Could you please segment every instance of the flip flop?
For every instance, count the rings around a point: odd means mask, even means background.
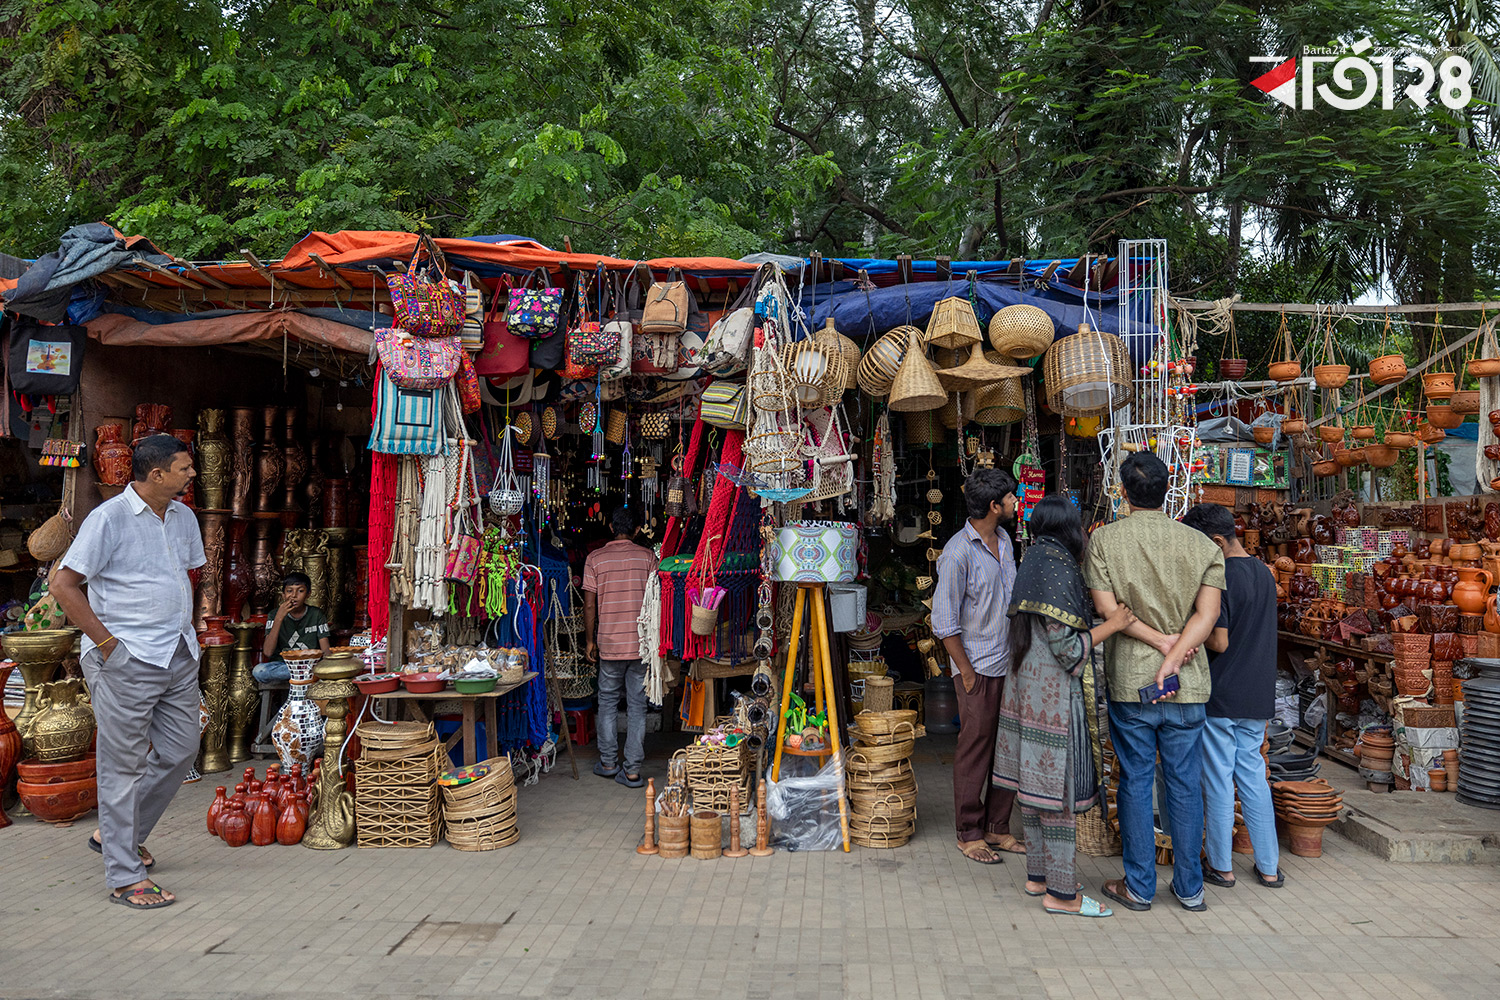
[[[1095,918],[1108,917],[1114,915],[1112,910],[1090,897],[1083,896],[1080,911],[1075,911],[1044,906],[1044,910],[1049,913]]]
[[[1226,878],[1210,867],[1205,866],[1202,871],[1202,876],[1205,882],[1217,886],[1227,888],[1233,888],[1238,881],[1234,878]]]
[[[1123,880],[1118,880],[1105,883],[1101,888],[1104,895],[1124,906],[1128,909],[1139,912],[1150,911],[1152,903],[1147,902],[1141,902],[1134,899],[1129,893],[1128,889]],[[1119,891],[1111,888],[1111,886],[1117,886]]]
[[[96,841],[91,833],[87,839],[88,847],[94,852],[102,855],[102,844],[98,841]],[[145,869],[149,871],[155,865],[155,859],[153,858],[144,864]],[[143,845],[138,845],[138,855],[144,859],[146,852]]]
[[[117,895],[111,892],[109,896],[110,901],[137,910],[151,910],[168,907],[175,904],[176,899],[168,899],[162,895],[162,888],[154,885],[147,888],[132,889]],[[130,903],[131,898],[155,895],[158,901],[142,904]]]
[[[961,846],[959,847],[960,853],[968,859],[977,863],[985,865],[991,865],[1003,863],[1004,859],[1000,854],[996,853],[995,849],[987,845],[978,846],[970,849],[976,853],[972,853]],[[986,851],[993,855],[992,859],[987,860],[974,855],[981,851]]]
[[[615,778],[619,771],[618,767],[611,769],[604,766],[601,761],[595,764],[593,768],[593,773],[602,777],[611,778]]]
[[[614,779],[616,782],[631,788],[641,788],[644,784],[644,779],[638,774],[633,778],[629,777],[623,769],[616,774]]]
[[[1269,888],[1280,888],[1284,886],[1284,876],[1278,871],[1274,880],[1268,878],[1256,868],[1252,868],[1258,882],[1263,886]]]

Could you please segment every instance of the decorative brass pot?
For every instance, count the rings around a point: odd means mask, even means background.
[[[89,752],[95,730],[95,719],[84,682],[80,679],[70,678],[42,685],[38,696],[36,713],[30,721],[32,752],[34,758],[44,763],[62,763],[82,759]]]
[[[230,444],[224,433],[225,411],[218,409],[205,409],[198,413],[197,461],[198,473],[196,479],[201,509],[217,511],[228,510],[232,477]]]
[[[41,686],[52,678],[66,655],[70,652],[79,633],[77,628],[68,628],[13,632],[0,635],[0,643],[6,656],[16,662],[22,674],[25,687],[25,699],[24,706],[14,722],[23,739],[22,759],[34,756],[30,735],[32,720],[37,710]]]
[[[256,651],[256,642],[264,626],[259,623],[231,623],[224,626],[236,635],[235,644],[232,648],[228,687],[228,717],[227,736],[229,763],[234,764],[250,759],[255,732],[255,722],[258,705],[258,692],[252,674]]]

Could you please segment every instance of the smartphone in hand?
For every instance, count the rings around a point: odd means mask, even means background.
[[[1153,704],[1170,694],[1176,694],[1180,689],[1180,683],[1179,678],[1176,674],[1168,676],[1163,684],[1159,688],[1154,682],[1140,688],[1139,693],[1142,704]]]

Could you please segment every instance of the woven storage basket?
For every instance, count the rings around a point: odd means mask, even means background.
[[[1049,315],[1039,307],[1023,304],[1016,304],[1002,308],[993,315],[990,321],[988,331],[990,343],[1001,355],[1014,359],[1028,359],[1041,354],[1051,345],[1055,336],[1055,327]]]
[[[889,398],[889,409],[899,412],[916,412],[936,409],[946,402],[948,394],[938,379],[924,351],[913,345],[912,349],[907,350],[891,387]]]
[[[355,796],[356,840],[358,847],[432,847],[439,837],[442,827],[437,778],[449,762],[430,724],[395,724],[401,729],[379,723],[367,723],[357,727],[363,745],[361,756],[355,762]],[[414,746],[399,747],[391,745],[428,736]],[[376,746],[363,744],[367,730]]]
[[[409,750],[435,738],[435,731],[431,723],[402,722],[388,723],[370,721],[358,725],[355,730],[364,750],[379,749],[385,750],[394,749]]]
[[[866,712],[881,712],[891,710],[893,706],[894,679],[883,676],[866,678],[864,688],[863,707]]]
[[[619,445],[624,443],[628,427],[628,418],[626,412],[619,408],[610,409],[605,419],[605,440],[612,444]]]
[[[869,775],[877,770],[907,763],[914,749],[914,737],[893,743],[881,745],[861,745],[849,751],[846,756],[846,766],[850,769]]]
[[[849,733],[851,738],[856,746],[879,746],[890,745],[907,740],[911,740],[926,736],[925,727],[920,725],[902,724],[897,726],[894,732],[887,734],[879,734],[867,733],[855,726],[850,726]]]
[[[854,383],[859,355],[857,347],[850,341],[835,331],[830,320],[827,326],[814,334],[813,339],[824,346],[828,350],[831,361],[824,379],[825,406],[836,406],[841,401],[844,391]]]
[[[876,735],[886,735],[894,733],[900,728],[917,725],[917,713],[911,710],[897,709],[896,710],[876,712],[870,711],[858,714],[853,721],[861,731]]]
[[[949,430],[956,430],[961,426],[967,423],[973,416],[976,394],[972,392],[952,393],[948,400],[937,412],[941,423]]]
[[[875,341],[860,360],[856,372],[856,380],[860,388],[868,395],[884,398],[889,392],[913,336],[919,344],[922,333],[917,327],[899,326],[887,332]]]
[[[1079,851],[1090,856],[1099,857],[1119,856],[1122,852],[1122,846],[1119,834],[1107,820],[1106,813],[1108,807],[1106,803],[1101,803],[1076,816],[1076,846]]]
[[[945,436],[945,429],[936,410],[928,410],[920,412],[910,412],[903,414],[905,429],[905,443],[908,448],[925,447],[941,443]]]
[[[973,392],[973,422],[987,426],[1001,426],[1019,421],[1025,417],[1025,397],[1023,381],[1019,378],[1000,381]]]
[[[1053,342],[1043,357],[1043,377],[1047,403],[1062,416],[1081,417],[1101,416],[1130,403],[1134,395],[1131,363],[1123,341],[1113,334],[1090,329],[1086,324],[1080,324],[1078,333]]]
[[[966,297],[951,296],[937,302],[934,306],[924,338],[926,344],[937,347],[958,348],[979,343],[983,340],[978,321],[971,303]]]
[[[741,813],[748,812],[752,804],[750,789],[752,762],[748,741],[742,741],[733,748],[710,744],[694,743],[672,755],[674,760],[681,759],[685,765],[686,781],[694,809],[708,809],[727,814],[729,810],[731,789],[738,785]]]

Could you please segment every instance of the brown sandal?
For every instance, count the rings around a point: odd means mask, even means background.
[[[972,844],[967,848],[960,842],[958,846],[961,853],[970,860],[980,864],[991,865],[1003,863],[1004,859],[986,844]]]
[[[1007,834],[997,841],[985,840],[989,847],[1009,853],[1025,855],[1026,851],[1025,845],[1017,840],[1013,835]]]

